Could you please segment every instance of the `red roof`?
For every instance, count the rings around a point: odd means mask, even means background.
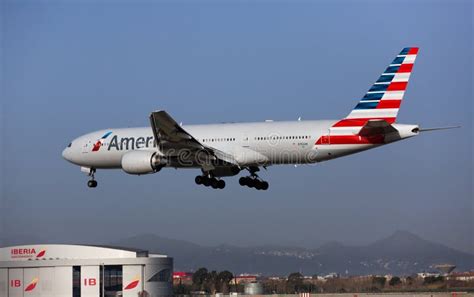
[[[194,274],[190,272],[186,272],[176,271],[178,272],[173,272],[173,278],[181,278],[192,277],[193,275]]]

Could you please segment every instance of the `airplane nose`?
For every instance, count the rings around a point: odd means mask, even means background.
[[[66,148],[62,151],[62,157],[66,160],[70,161],[69,156],[69,150],[70,149]]]

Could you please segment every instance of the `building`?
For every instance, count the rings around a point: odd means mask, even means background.
[[[262,295],[264,291],[263,289],[263,285],[261,283],[255,282],[251,282],[249,283],[245,283],[244,288],[244,295]]]
[[[341,276],[337,273],[335,272],[331,272],[333,273],[330,273],[325,276],[324,275],[324,279],[333,279],[338,278]]]
[[[432,267],[442,272],[444,276],[445,275],[449,275],[456,267],[455,265],[451,264],[437,264],[439,265],[435,265]]]
[[[176,285],[181,284],[185,285],[189,285],[192,284],[193,273],[191,272],[187,272],[179,271],[177,272],[173,272],[173,284]]]
[[[233,284],[243,284],[247,283],[256,282],[258,278],[258,276],[257,275],[241,274],[242,275],[234,276],[230,283]]]
[[[419,278],[423,278],[423,279],[427,277],[436,277],[440,276],[440,274],[435,272],[419,272],[421,273],[417,273],[417,275]]]
[[[471,271],[467,272],[457,272],[450,274],[447,278],[448,280],[467,281],[474,281],[474,271]]]
[[[173,259],[164,255],[150,254],[146,251],[100,246],[75,245],[45,244],[43,245],[28,245],[0,248],[0,296],[13,297],[100,297],[117,296],[130,297],[145,296],[149,297],[162,296],[172,296],[172,281]]]

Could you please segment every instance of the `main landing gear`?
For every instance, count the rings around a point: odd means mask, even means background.
[[[261,180],[257,177],[254,177],[249,176],[245,177],[241,177],[239,180],[239,184],[242,186],[247,186],[251,188],[254,188],[258,190],[266,190],[270,187],[269,186],[268,182]]]
[[[202,175],[196,176],[195,183],[199,185],[203,185],[207,187],[211,186],[214,189],[224,189],[226,184],[224,180],[218,179],[214,177],[210,177]]]
[[[251,188],[254,188],[258,190],[266,190],[270,187],[269,186],[268,182],[265,181],[260,178],[256,173],[258,170],[258,168],[249,168],[250,176],[242,177],[239,180],[239,184],[242,186],[247,186]]]
[[[98,183],[97,182],[95,179],[95,172],[96,172],[95,168],[91,168],[89,174],[87,175],[91,176],[91,178],[87,183],[88,187],[91,188],[96,188]]]

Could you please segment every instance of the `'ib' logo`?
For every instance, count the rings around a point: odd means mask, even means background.
[[[35,289],[37,284],[39,280],[38,278],[35,278],[26,286],[25,291],[25,292],[29,292],[34,290]]]
[[[124,290],[129,290],[133,289],[137,287],[140,281],[140,277],[138,275],[136,276],[135,276],[133,280],[126,286],[125,286]]]

